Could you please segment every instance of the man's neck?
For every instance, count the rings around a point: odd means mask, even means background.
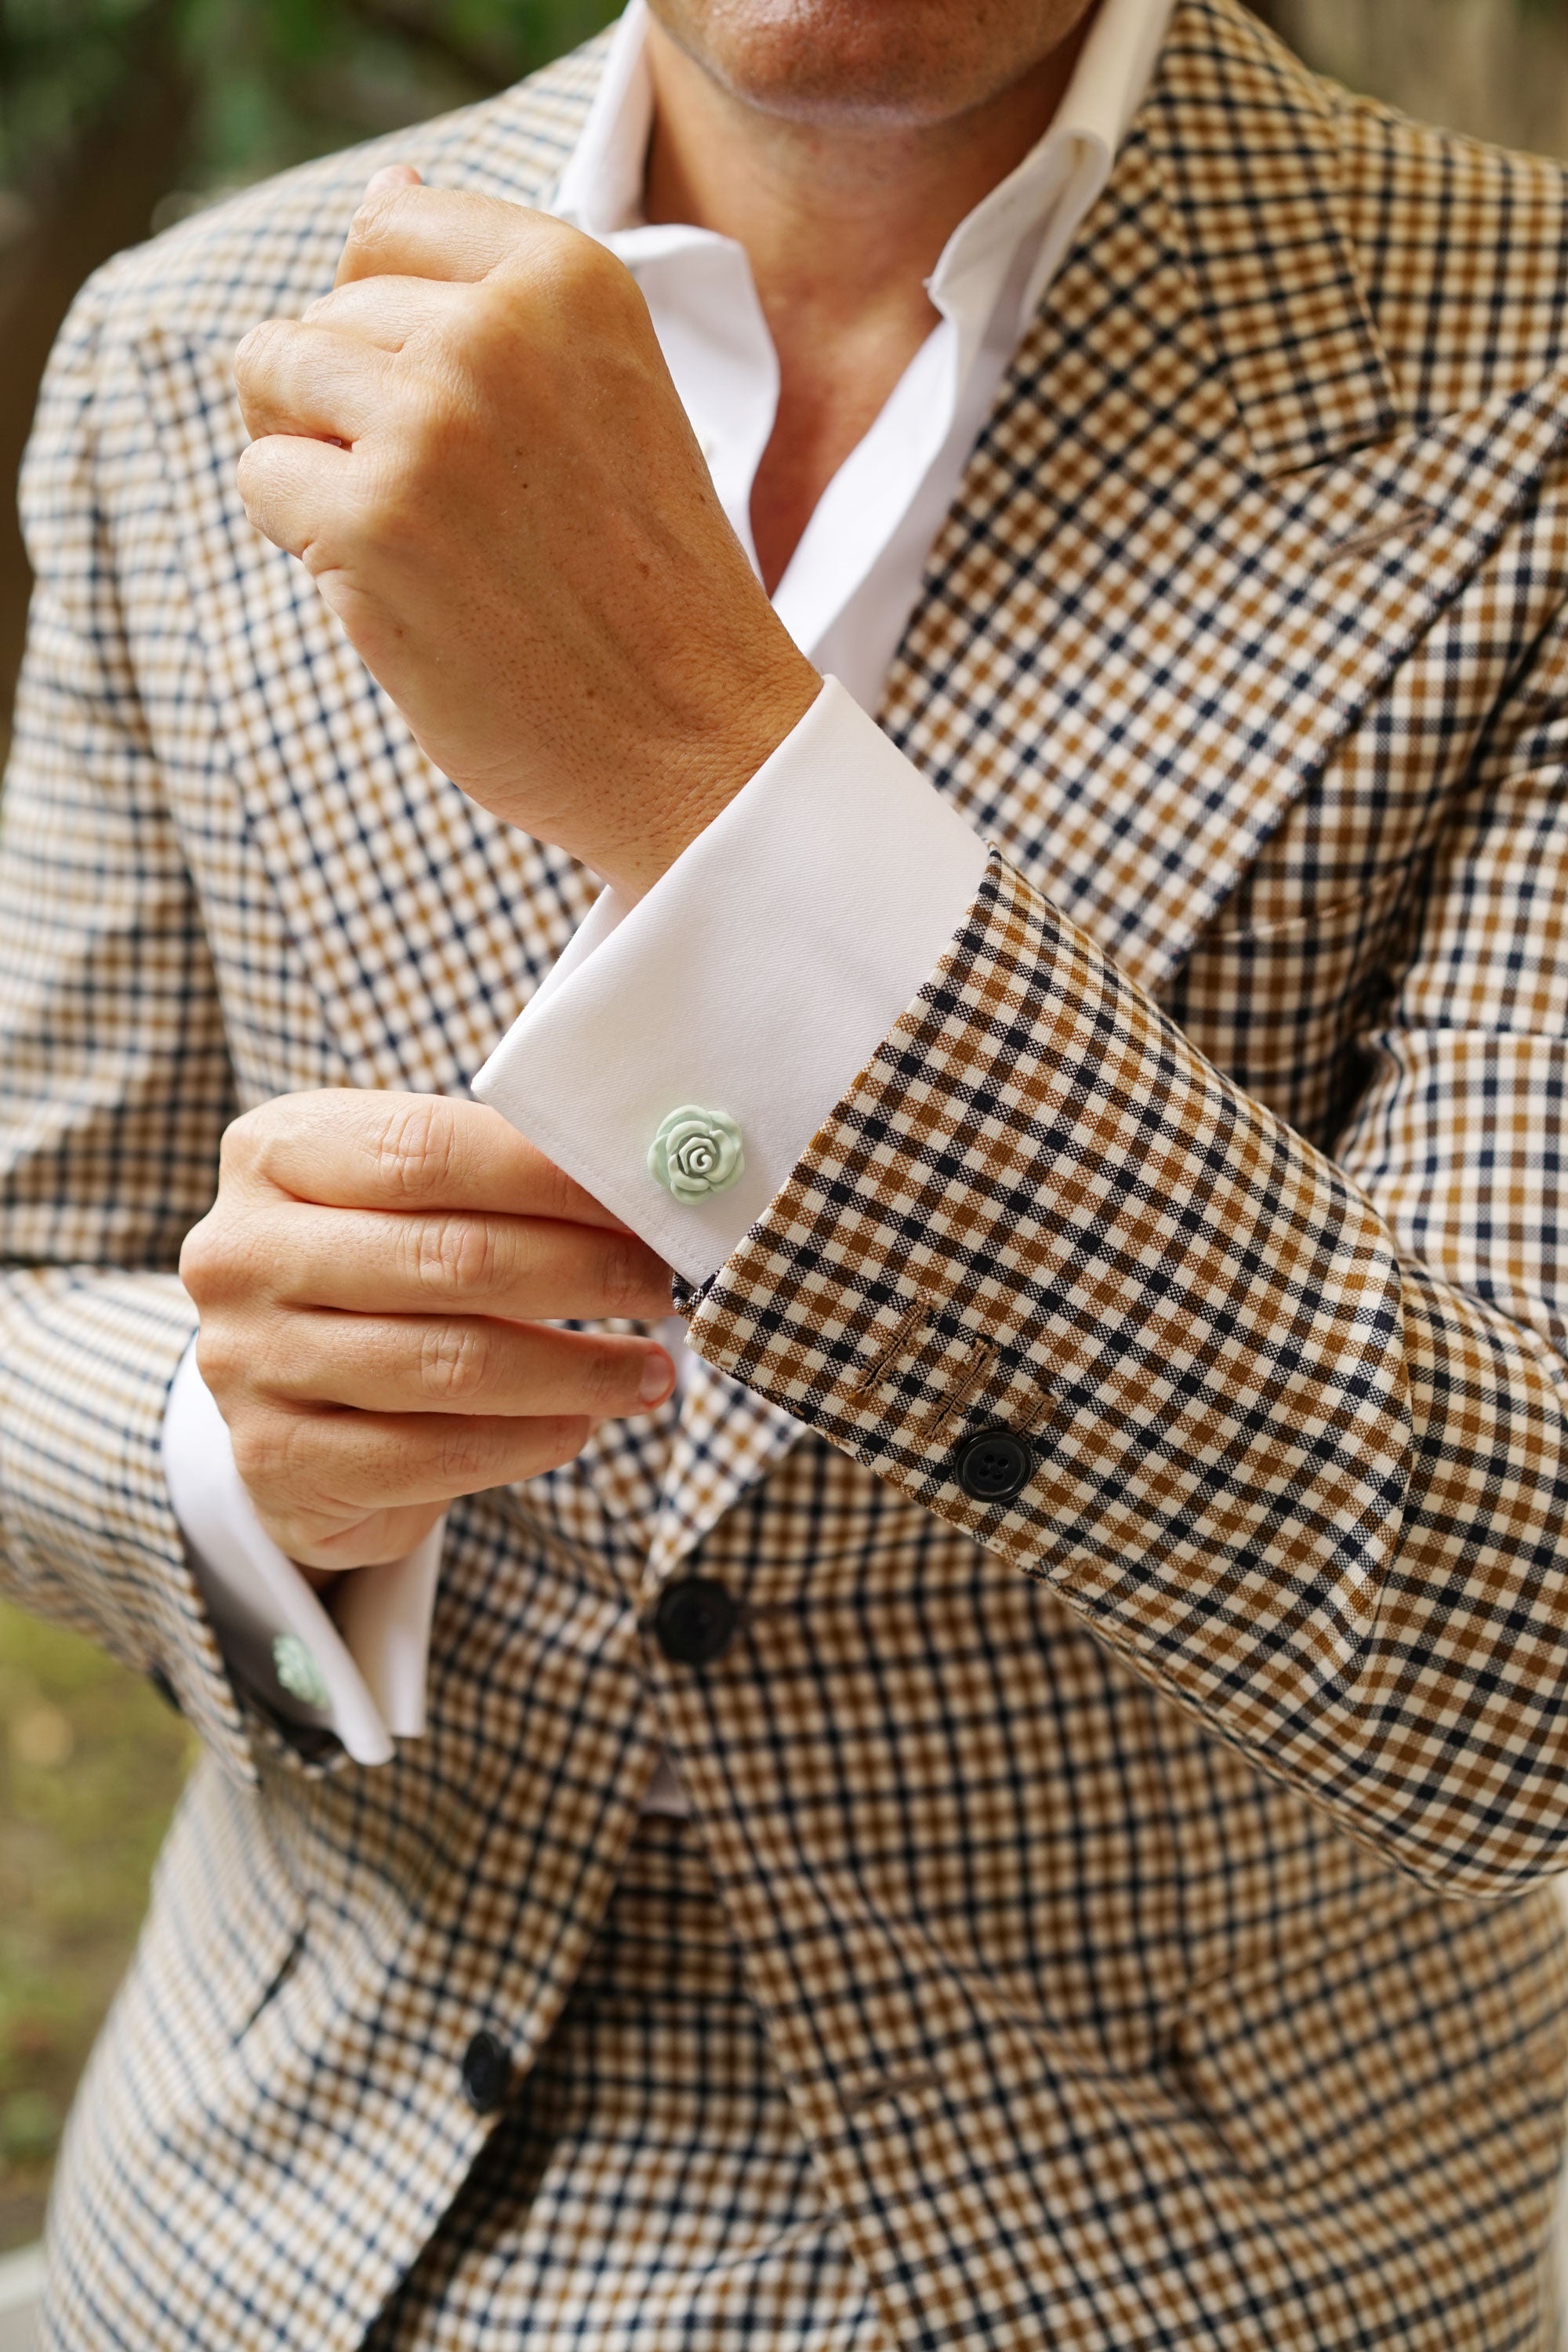
[[[765,310],[775,303],[850,324],[888,303],[893,287],[911,309],[953,228],[1022,159],[1047,127],[1068,86],[1089,19],[1070,39],[987,104],[954,120],[922,125],[816,123],[763,111],[732,96],[650,19],[647,52],[656,100],[646,187],[647,219],[691,223],[733,238],[747,249]]]
[[[867,430],[937,319],[924,287],[953,228],[1027,153],[1055,116],[1080,49],[1088,18],[1072,38],[986,105],[939,124],[816,124],[764,112],[735,98],[653,22],[647,38],[656,107],[644,197],[648,220],[687,222],[733,238],[745,247],[781,366],[778,420],[753,490],[752,523],[765,584],[775,586],[826,482]]]

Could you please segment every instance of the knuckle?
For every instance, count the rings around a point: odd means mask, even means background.
[[[178,1265],[180,1279],[190,1297],[200,1307],[216,1298],[226,1253],[212,1212],[188,1231],[181,1246]]]
[[[348,247],[356,256],[372,255],[389,236],[395,214],[406,208],[410,195],[420,193],[403,184],[389,184],[363,194],[352,219],[348,235]]]
[[[452,1402],[472,1398],[484,1388],[489,1371],[489,1345],[481,1328],[470,1324],[437,1321],[420,1334],[419,1377],[425,1394],[435,1402]]]
[[[440,477],[450,463],[452,428],[465,408],[465,385],[461,372],[444,352],[431,354],[423,368],[404,370],[399,385],[398,434],[403,470],[412,480]]]
[[[435,1473],[443,1484],[457,1491],[476,1491],[491,1483],[496,1474],[495,1443],[485,1425],[458,1419],[437,1436],[435,1454]]]
[[[256,1166],[266,1128],[266,1109],[262,1107],[247,1111],[231,1121],[223,1134],[220,1148],[220,1179],[248,1174]]]
[[[220,1195],[224,1182],[290,1193],[292,1163],[309,1135],[319,1095],[285,1095],[260,1103],[237,1118],[225,1131],[220,1154]]]
[[[531,253],[531,274],[555,299],[575,306],[619,300],[624,287],[633,284],[629,272],[615,256],[591,237],[579,234],[551,236],[539,241]]]
[[[570,1222],[575,1212],[579,1197],[579,1189],[573,1179],[557,1164],[539,1154],[534,1172],[535,1181],[539,1189],[540,1214]]]
[[[363,559],[385,560],[407,543],[417,524],[417,500],[401,460],[384,440],[378,445],[366,444],[360,453],[363,470],[339,520],[339,534],[343,546]]]
[[[466,289],[455,303],[439,336],[429,336],[421,347],[426,381],[443,432],[449,432],[455,421],[471,425],[482,421],[488,402],[515,394],[520,339],[532,324],[532,314],[514,286],[486,283]]]
[[[368,544],[391,549],[427,517],[433,482],[439,481],[439,432],[417,398],[405,397],[389,410],[378,436],[361,445],[363,467],[359,506],[355,509],[358,527]]]
[[[287,1489],[298,1475],[300,1425],[290,1417],[273,1412],[254,1412],[239,1415],[230,1432],[235,1465],[243,1483],[254,1495],[272,1494]]]
[[[291,332],[291,322],[279,318],[272,318],[258,323],[247,331],[237,347],[234,357],[234,373],[242,389],[250,384],[272,364]]]
[[[372,1147],[378,1174],[390,1192],[412,1202],[427,1201],[438,1194],[452,1175],[456,1160],[456,1137],[448,1108],[440,1097],[408,1097],[389,1107]]]
[[[417,486],[405,470],[384,452],[366,455],[365,478],[359,487],[352,512],[339,531],[342,549],[371,567],[394,561],[418,539],[421,528],[421,503]]]
[[[264,1287],[264,1260],[260,1258],[245,1222],[223,1212],[216,1208],[187,1234],[180,1254],[179,1273],[188,1293],[199,1307],[208,1308],[240,1301]]]
[[[648,1297],[647,1255],[641,1243],[633,1235],[611,1234],[605,1238],[602,1270],[606,1312],[612,1316],[635,1319]]]
[[[628,1402],[636,1399],[639,1378],[640,1360],[617,1349],[595,1349],[587,1360],[585,1386],[592,1404],[613,1411],[622,1410]]]
[[[242,1342],[226,1319],[204,1320],[196,1337],[195,1362],[204,1382],[216,1398],[241,1387],[246,1372],[253,1367],[253,1353]]]
[[[408,1271],[413,1286],[436,1302],[447,1302],[458,1285],[465,1254],[458,1228],[463,1221],[455,1217],[421,1218],[411,1222],[399,1239],[408,1259]]]
[[[441,1220],[433,1234],[431,1250],[435,1268],[429,1280],[446,1295],[488,1294],[497,1287],[500,1279],[500,1247],[494,1225],[482,1216],[456,1215]]]
[[[236,483],[242,504],[254,520],[254,511],[264,493],[268,468],[268,459],[264,442],[251,440],[241,452],[236,467]]]

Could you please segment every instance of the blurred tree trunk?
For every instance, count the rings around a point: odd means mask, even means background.
[[[7,486],[0,504],[0,756],[4,751],[15,672],[22,648],[30,582],[12,492],[47,355],[75,292],[87,276],[126,242],[127,224],[147,225],[156,201],[178,183],[192,129],[193,91],[174,53],[174,0],[158,0],[137,25],[124,78],[100,117],[86,123],[35,194],[31,221],[0,257],[0,331],[5,360],[0,371],[0,482]]]
[[[1423,121],[1443,124],[1481,140],[1557,157],[1568,155],[1568,0],[1272,0],[1267,13],[1276,28],[1314,69],[1357,90],[1369,92]]]

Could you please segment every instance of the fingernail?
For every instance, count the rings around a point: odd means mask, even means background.
[[[652,1406],[663,1402],[674,1385],[674,1371],[671,1360],[661,1352],[650,1352],[645,1360],[639,1391],[639,1400],[645,1406]]]

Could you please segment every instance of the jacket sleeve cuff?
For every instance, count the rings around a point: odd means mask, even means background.
[[[1402,1529],[1413,1440],[1397,1260],[1386,1228],[1337,1168],[1215,1070],[1103,953],[998,857],[954,950],[930,977],[768,1211],[692,1305],[696,1352],[1027,1571],[1061,1584],[1100,1632],[1221,1717],[1257,1708],[1264,1684],[1284,1714],[1310,1686],[1352,1673]],[[1012,1450],[995,1472],[969,1454],[1004,1432]]]
[[[628,909],[606,891],[552,974],[473,1081],[473,1090],[621,1218],[690,1284],[710,1277],[784,1184],[816,1131],[946,951],[975,896],[985,865],[985,845],[833,678],[755,776],[639,903]],[[744,1168],[729,1188],[681,1202],[649,1169],[648,1151],[667,1114],[687,1105],[724,1115],[740,1131]]]
[[[335,1622],[305,1577],[264,1529],[236,1467],[227,1427],[196,1366],[194,1346],[186,1350],[172,1384],[163,1429],[164,1466],[172,1505],[185,1538],[191,1567],[226,1661],[237,1676],[264,1699],[270,1713],[303,1727],[333,1732],[354,1761],[370,1766],[391,1760],[395,1737],[418,1737],[425,1729],[425,1690],[430,1628],[445,1520],[405,1558],[346,1573],[335,1596]]]

